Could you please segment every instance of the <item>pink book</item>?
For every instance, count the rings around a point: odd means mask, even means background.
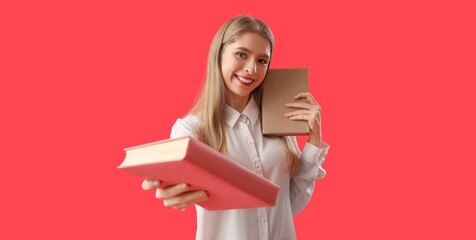
[[[235,162],[227,156],[215,150],[203,143],[190,137],[173,138],[124,149],[127,155],[118,168],[129,173],[145,179],[156,179],[161,181],[161,187],[182,183],[190,184],[190,190],[206,190],[209,196],[207,200],[196,204],[208,210],[221,210],[265,207],[274,206],[279,189],[277,185]]]

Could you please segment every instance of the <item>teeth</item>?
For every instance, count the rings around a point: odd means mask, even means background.
[[[252,82],[254,81],[243,78],[239,76],[237,76],[239,80],[248,84]]]

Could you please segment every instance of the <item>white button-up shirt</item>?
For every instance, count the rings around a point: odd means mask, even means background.
[[[220,211],[207,211],[196,204],[197,218],[197,224],[196,239],[202,240],[281,240],[289,240],[296,239],[293,216],[297,214],[308,204],[314,189],[314,181],[324,177],[326,173],[322,166],[329,147],[325,142],[323,148],[319,148],[307,142],[300,156],[301,168],[300,173],[290,179],[288,170],[284,167],[285,147],[283,140],[278,137],[266,137],[262,135],[261,128],[259,108],[252,96],[249,102],[241,114],[230,106],[226,106],[225,115],[228,155],[235,161],[280,186],[275,207],[248,209],[240,209]],[[195,132],[199,125],[199,119],[195,116],[188,116],[182,119],[178,119],[172,128],[171,138],[186,136],[196,137]]]

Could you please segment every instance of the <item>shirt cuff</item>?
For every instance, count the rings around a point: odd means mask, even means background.
[[[315,164],[317,163],[319,167],[321,167],[327,154],[330,147],[330,145],[325,142],[322,142],[321,147],[318,147],[306,141],[303,150],[301,154],[301,160],[311,164]]]

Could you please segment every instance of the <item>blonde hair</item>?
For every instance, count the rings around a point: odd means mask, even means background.
[[[199,139],[213,148],[223,153],[227,153],[227,147],[226,133],[224,123],[224,110],[227,102],[226,89],[221,71],[221,55],[224,47],[232,43],[240,36],[244,33],[255,32],[270,42],[270,56],[271,58],[274,44],[274,38],[270,29],[265,23],[260,20],[250,16],[238,16],[229,20],[220,27],[212,41],[209,52],[206,77],[204,86],[197,102],[187,115],[197,115],[200,120],[200,126],[197,133]],[[288,169],[291,176],[295,175],[299,170],[300,166],[298,156],[298,150],[295,142],[292,137],[282,137],[285,145],[286,153],[285,167]],[[262,84],[253,90],[252,95],[261,109]]]

